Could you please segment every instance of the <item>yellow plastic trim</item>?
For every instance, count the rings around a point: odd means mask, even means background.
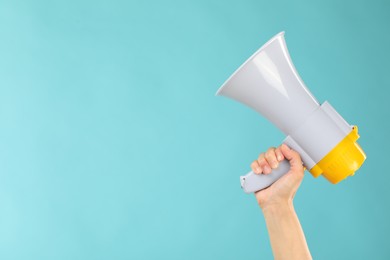
[[[322,174],[327,180],[334,184],[335,184],[346,178],[346,177],[354,175],[355,171],[358,170],[365,160],[366,156],[364,152],[357,142],[356,142],[359,137],[358,133],[358,129],[355,125],[351,132],[339,143],[322,159],[312,168],[308,171],[316,178]]]

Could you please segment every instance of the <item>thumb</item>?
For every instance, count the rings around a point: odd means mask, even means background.
[[[291,167],[291,171],[296,172],[303,172],[303,168],[302,161],[299,154],[295,151],[290,148],[285,144],[282,144],[281,149],[282,152],[284,156],[289,162]]]

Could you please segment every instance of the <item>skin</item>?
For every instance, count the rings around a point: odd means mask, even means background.
[[[287,259],[292,260],[297,259],[298,260],[312,259],[303,231],[293,205],[294,196],[300,185],[304,176],[304,168],[299,154],[284,144],[277,148],[271,147],[265,153],[261,153],[258,158],[251,165],[252,170],[257,174],[270,174],[272,170],[278,167],[279,162],[285,159],[289,161],[291,166],[289,172],[269,187],[256,193],[255,194],[258,203],[264,215],[269,235],[273,253],[275,259],[282,260]]]

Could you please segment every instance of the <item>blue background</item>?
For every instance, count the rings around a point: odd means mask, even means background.
[[[281,142],[284,138],[281,132],[253,111],[230,100],[214,96],[217,89],[238,66],[273,35],[283,30],[294,63],[311,92],[322,102],[327,100],[352,124],[358,124],[361,136],[360,143],[368,155],[367,161],[356,175],[337,185],[332,185],[323,178],[315,179],[308,173],[294,201],[314,259],[389,259],[390,177],[387,165],[389,154],[390,110],[388,106],[389,88],[390,4],[386,1],[214,1],[131,1],[117,0],[85,1],[13,0],[0,3],[0,259],[272,259],[272,254],[263,217],[252,195],[245,195],[239,187],[238,175],[248,172],[250,162],[262,151]]]

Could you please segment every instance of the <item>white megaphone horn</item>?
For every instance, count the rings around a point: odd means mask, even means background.
[[[322,175],[334,184],[353,174],[363,163],[366,158],[365,153],[356,142],[359,137],[356,126],[349,125],[328,102],[324,102],[321,106],[307,88],[297,72],[290,58],[284,38],[284,32],[281,32],[271,39],[256,52],[240,67],[229,78],[220,88],[216,95],[226,96],[242,103],[254,109],[283,131],[287,136],[283,142],[299,153],[305,166],[315,178]],[[251,172],[240,178],[242,187],[246,193],[256,192],[267,187],[287,173],[290,167],[289,163],[285,160],[280,163],[278,168],[272,170],[271,174],[265,175],[257,175]]]

